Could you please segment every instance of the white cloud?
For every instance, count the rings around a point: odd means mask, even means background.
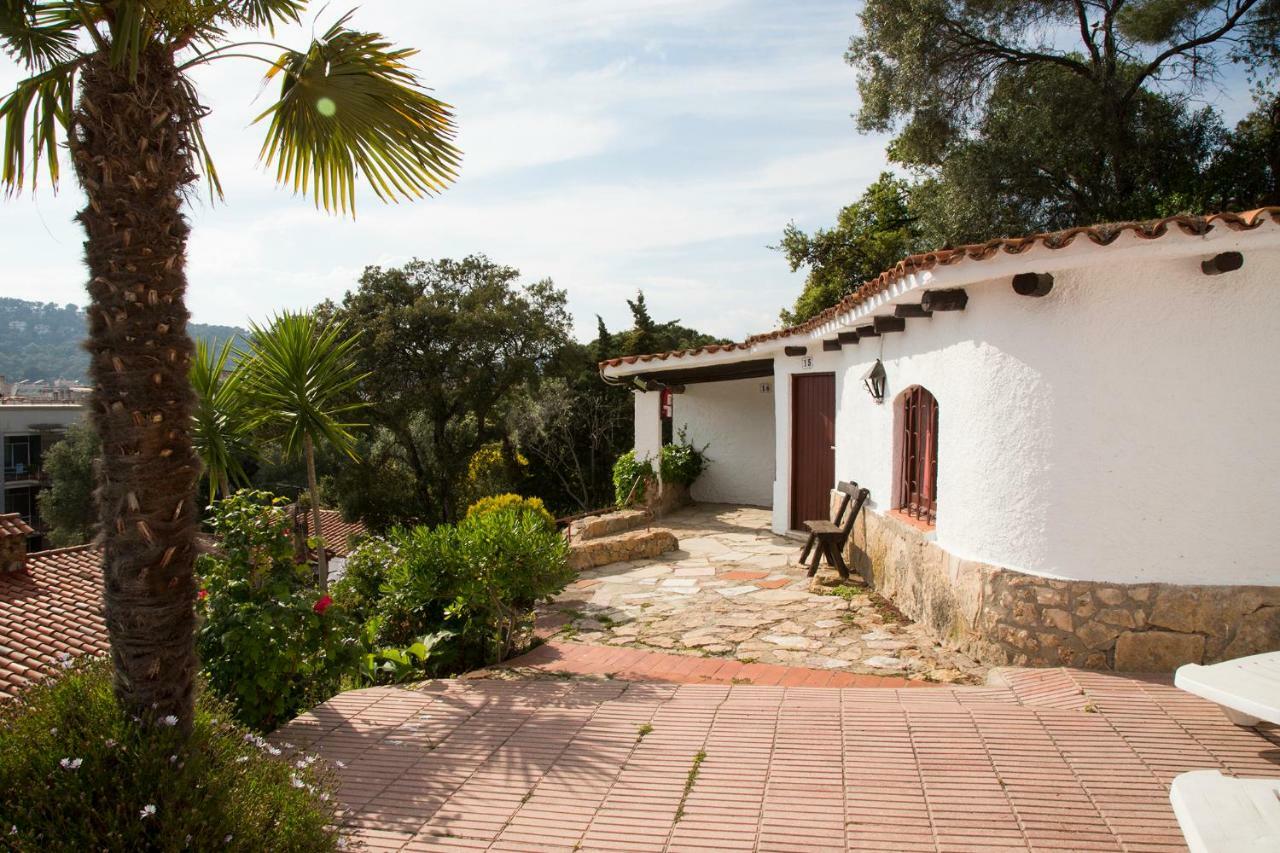
[[[368,0],[354,20],[422,50],[414,63],[438,95],[456,107],[465,164],[459,184],[436,199],[387,207],[363,199],[355,222],[322,215],[309,202],[272,187],[272,177],[256,162],[262,129],[249,124],[271,97],[259,95],[262,68],[254,63],[222,63],[196,70],[197,83],[214,114],[206,125],[229,198],[224,205],[195,204],[189,266],[189,303],[198,322],[235,323],[341,296],[364,266],[482,251],[534,278],[551,277],[568,292],[580,335],[592,335],[597,312],[615,329],[628,321],[624,299],[643,287],[657,319],[675,318],[722,336],[739,337],[772,325],[799,285],[779,254],[768,248],[789,219],[810,226],[830,221],[884,167],[883,140],[856,137],[848,115],[856,108],[852,73],[840,58],[855,18],[846,3],[829,0],[782,8],[761,0],[650,0],[414,3]],[[6,262],[0,274],[0,295],[82,302],[81,234],[70,218],[81,201],[70,182],[60,195],[0,203]],[[293,44],[310,29],[311,21],[276,37]],[[0,65],[0,86],[16,75]]]

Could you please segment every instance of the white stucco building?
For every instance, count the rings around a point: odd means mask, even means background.
[[[1090,228],[970,246],[908,258],[810,322],[724,346],[619,359],[601,364],[603,379],[647,388],[674,387],[673,423],[707,451],[712,463],[692,491],[696,500],[771,505],[775,532],[786,533],[823,510],[836,481],[854,481],[871,491],[865,519],[855,531],[849,557],[909,615],[987,660],[1142,669],[1280,647],[1280,440],[1280,209]],[[659,393],[636,391],[636,446],[640,455],[657,453]],[[879,360],[883,370],[883,402],[874,399],[863,381]]]

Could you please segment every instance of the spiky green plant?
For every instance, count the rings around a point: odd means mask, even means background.
[[[219,493],[225,498],[230,495],[232,484],[242,485],[249,482],[241,460],[257,456],[251,436],[248,401],[244,391],[244,368],[238,363],[228,370],[227,365],[232,352],[233,340],[229,338],[216,350],[204,341],[197,341],[195,357],[190,370],[189,376],[196,398],[192,436],[194,447],[202,462],[209,482],[209,494],[211,502]]]
[[[365,375],[358,372],[355,362],[356,336],[348,334],[344,323],[322,324],[314,314],[282,312],[265,327],[252,323],[248,350],[240,354],[247,371],[247,389],[255,411],[254,422],[276,435],[287,458],[305,458],[313,521],[313,535],[321,536],[321,510],[315,463],[315,446],[321,443],[356,459],[354,430],[365,425],[348,420],[366,404],[354,397],[355,388]],[[322,540],[317,549],[321,587],[327,586],[327,560]]]
[[[258,118],[267,126],[261,156],[282,184],[312,197],[328,211],[353,211],[358,174],[384,200],[412,199],[440,191],[452,180],[458,161],[450,108],[427,93],[407,64],[413,52],[394,47],[381,35],[357,32],[343,16],[300,51],[268,40],[232,42],[235,30],[274,28],[300,19],[303,0],[0,0],[0,45],[28,74],[1,101],[0,181],[10,193],[36,185],[43,169],[56,185],[64,145],[87,202],[78,217],[86,233],[90,374],[95,388],[90,409],[104,449],[98,504],[104,545],[105,611],[121,704],[146,721],[173,715],[190,728],[196,665],[193,643],[197,514],[196,485],[201,465],[192,443],[193,392],[187,376],[195,347],[187,334],[185,202],[202,171],[213,197],[222,193],[201,125],[209,113],[188,73],[197,66],[224,60],[261,61],[278,88],[275,100]]]

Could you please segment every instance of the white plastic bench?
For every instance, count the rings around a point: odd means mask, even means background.
[[[1173,782],[1170,794],[1170,801],[1191,853],[1274,853],[1280,849],[1280,779],[1241,779],[1226,777],[1214,770],[1200,770],[1181,774]]]
[[[1187,664],[1178,668],[1175,675],[1175,686],[1221,705],[1231,722],[1243,726],[1255,726],[1262,721],[1280,724],[1280,652],[1271,652],[1208,665]]]

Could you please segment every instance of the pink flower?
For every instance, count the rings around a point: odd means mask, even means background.
[[[313,610],[318,614],[323,614],[333,602],[332,597],[326,594],[319,599],[313,606]]]
[[[206,599],[208,595],[207,590],[202,589],[198,591],[197,596],[198,600],[202,600]]]

